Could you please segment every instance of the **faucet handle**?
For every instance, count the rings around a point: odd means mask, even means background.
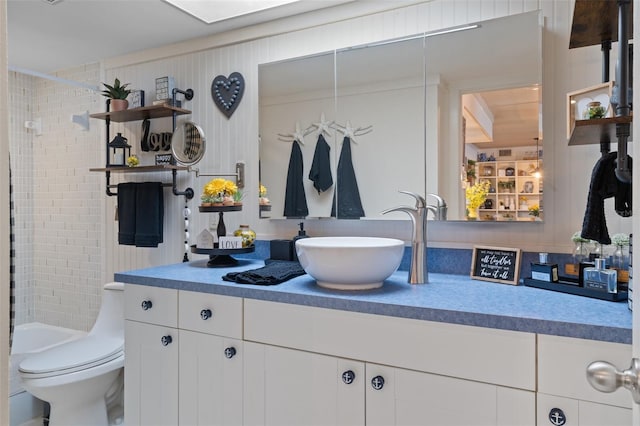
[[[401,193],[406,194],[411,196],[415,198],[416,202],[416,208],[425,208],[426,206],[426,202],[425,198],[418,194],[413,192],[401,190],[398,191]]]

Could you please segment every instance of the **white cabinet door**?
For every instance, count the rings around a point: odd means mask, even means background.
[[[364,397],[364,364],[360,362],[295,350],[248,342],[244,342],[245,356],[245,373],[244,392],[245,410],[244,423],[248,425],[298,426],[309,425],[364,425],[365,404]]]
[[[178,425],[178,349],[179,345],[177,329],[168,327],[148,324],[127,320],[125,324],[125,409],[127,425],[156,426],[168,425],[173,426]]]
[[[489,425],[510,426],[535,424],[535,397],[534,392],[502,387],[487,384],[374,364],[366,364],[366,424],[384,426],[399,425],[476,426]]]
[[[537,409],[537,426],[628,426],[632,424],[632,409],[584,401],[552,395],[538,394]]]
[[[188,426],[215,425],[225,426],[242,425],[243,341],[189,331],[180,330],[180,340],[179,355],[180,359],[179,386],[179,424]]]

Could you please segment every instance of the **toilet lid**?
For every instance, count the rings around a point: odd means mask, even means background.
[[[19,370],[24,373],[41,375],[64,374],[93,367],[105,363],[122,355],[123,347],[124,342],[122,338],[113,338],[102,336],[89,336],[54,347],[50,349],[26,358],[19,364]]]

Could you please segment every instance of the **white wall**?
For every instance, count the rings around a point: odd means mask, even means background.
[[[601,55],[598,46],[568,50],[573,3],[565,0],[438,0],[417,5],[289,32],[287,30],[304,26],[305,17],[288,19],[266,26],[273,35],[233,44],[234,39],[245,40],[261,32],[255,28],[104,61],[102,70],[80,67],[60,73],[67,78],[90,82],[111,81],[116,76],[153,96],[155,78],[172,74],[181,89],[193,88],[195,98],[184,105],[194,113],[179,120],[190,119],[203,126],[207,139],[207,154],[198,167],[202,173],[229,173],[236,161],[245,161],[247,166],[246,200],[257,199],[258,172],[258,64],[294,57],[476,21],[541,9],[545,17],[543,109],[545,166],[545,222],[532,224],[450,223],[429,223],[429,246],[468,248],[477,243],[519,247],[530,251],[571,252],[570,236],[581,227],[592,166],[599,156],[598,145],[567,147],[565,97],[568,92],[600,82]],[[104,110],[104,100],[96,95],[87,95],[78,89],[37,82],[36,104],[44,108],[40,113],[56,123],[46,128],[44,135],[34,140],[34,242],[43,237],[39,252],[34,254],[36,287],[43,306],[41,320],[86,328],[95,310],[101,284],[112,277],[113,272],[181,261],[184,250],[182,211],[185,198],[173,196],[166,190],[164,243],[156,250],[117,245],[117,224],[114,220],[115,198],[104,196],[104,175],[88,172],[88,168],[104,166],[104,131],[101,120],[91,120],[91,132],[82,133],[68,122],[70,112],[77,113],[85,109],[95,112]],[[409,221],[351,221],[319,220],[306,222],[309,235],[375,235],[410,239]],[[250,224],[261,239],[290,237],[295,234],[297,220],[258,220],[258,203],[246,202],[243,212],[224,215],[229,231],[243,223]],[[242,72],[246,82],[245,98],[229,120],[217,110],[210,96],[211,81],[218,75],[227,75],[235,71]],[[217,215],[197,213],[198,197],[208,178],[182,172],[179,178],[179,190],[190,185],[196,192],[196,198],[188,203],[193,213],[191,224],[191,244],[202,228],[214,225]],[[124,133],[132,145],[139,147],[140,121],[112,126]],[[629,231],[631,220],[609,214],[608,223],[611,233]],[[136,180],[170,180],[170,174],[138,174],[116,177]],[[54,95],[52,91],[69,94],[74,99],[70,107],[51,103]],[[171,126],[170,118],[152,121],[152,131],[169,131]],[[144,164],[153,163],[153,156],[139,152]],[[67,196],[73,196],[72,207],[66,211]],[[64,183],[46,187],[54,177]]]

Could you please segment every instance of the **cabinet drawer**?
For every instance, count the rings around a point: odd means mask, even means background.
[[[187,291],[179,291],[179,328],[211,334],[235,338],[242,338],[242,327],[243,307],[241,298]]]
[[[631,345],[546,335],[539,335],[538,344],[539,392],[547,394],[631,408],[632,400],[628,391],[624,389],[619,389],[612,393],[602,393],[591,387],[586,378],[586,371],[589,364],[595,361],[606,361],[614,365],[620,370],[628,368],[632,358]]]
[[[535,390],[536,359],[535,334],[368,314],[255,300],[245,298],[245,340],[248,340],[371,362],[522,389]]]
[[[148,286],[125,284],[125,318],[131,320],[172,327],[177,327],[178,291],[174,289],[170,289]]]

